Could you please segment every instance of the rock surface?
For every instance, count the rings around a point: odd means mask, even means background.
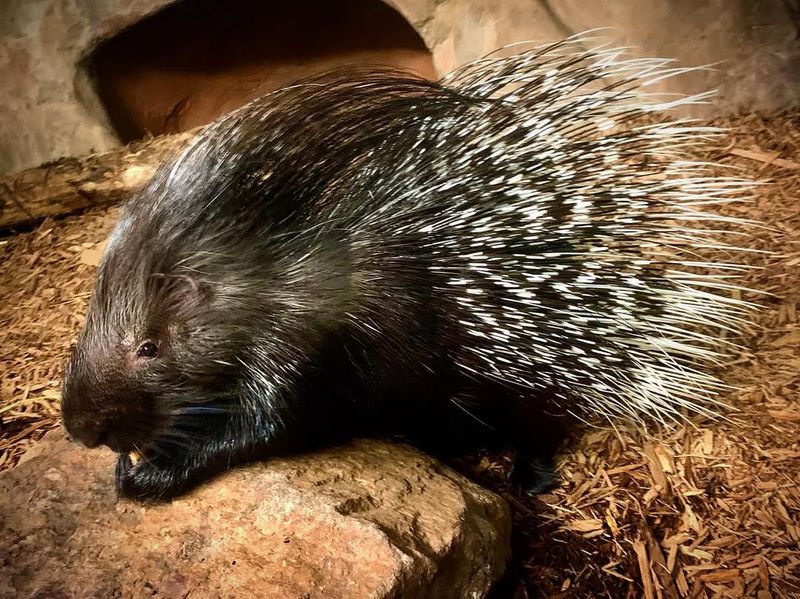
[[[800,47],[797,43],[797,23],[787,0],[730,0],[710,2],[691,0],[660,0],[652,2],[637,0],[558,0],[372,0],[385,2],[397,9],[424,40],[439,74],[510,43],[526,40],[551,41],[590,29],[610,27],[606,34],[618,45],[635,47],[640,55],[678,59],[680,65],[715,64],[717,68],[666,81],[652,89],[689,94],[716,88],[721,90],[712,105],[693,107],[692,116],[722,116],[742,111],[771,111],[800,104]],[[0,174],[9,174],[60,156],[77,156],[109,149],[118,144],[84,61],[100,41],[111,37],[177,0],[6,0],[3,4],[0,31]],[[341,23],[329,24],[338,30]]]
[[[58,431],[49,434],[17,467],[0,476],[0,597],[278,597],[282,598],[439,597],[482,597],[502,572],[509,553],[510,518],[506,504],[499,498],[409,447],[374,441],[358,441],[323,453],[256,464],[233,471],[169,504],[144,506],[117,499],[111,485],[114,456],[109,452],[91,451],[69,444]]]

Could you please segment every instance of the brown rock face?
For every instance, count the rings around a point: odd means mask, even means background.
[[[144,506],[117,499],[112,487],[113,454],[85,450],[68,443],[57,431],[43,440],[34,455],[0,477],[0,596],[71,597],[367,597],[481,597],[502,573],[509,551],[510,517],[503,500],[410,448],[376,441],[360,441],[323,453],[288,459],[277,459],[235,470],[169,504]]]

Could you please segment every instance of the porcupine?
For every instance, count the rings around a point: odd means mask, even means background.
[[[640,118],[703,98],[664,99],[641,92],[649,84],[682,71],[664,60],[627,58],[617,49],[584,47],[587,39],[579,37],[506,55],[491,55],[432,83],[396,71],[353,68],[316,77],[262,97],[212,123],[124,207],[99,266],[86,321],[65,374],[62,408],[66,430],[89,447],[105,443],[119,454],[115,481],[123,496],[167,498],[230,466],[253,458],[309,448],[352,435],[397,432],[423,440],[478,422],[519,449],[532,491],[551,483],[546,452],[531,432],[543,404],[607,419],[672,420],[686,410],[713,414],[720,382],[705,367],[716,358],[716,340],[696,330],[697,323],[735,330],[747,313],[746,304],[725,294],[732,284],[724,276],[698,274],[682,267],[700,265],[693,246],[710,244],[708,229],[687,227],[687,221],[725,220],[701,211],[701,205],[735,199],[745,186],[736,178],[710,178],[704,165],[686,159],[687,149],[715,133],[682,121],[647,123]]]

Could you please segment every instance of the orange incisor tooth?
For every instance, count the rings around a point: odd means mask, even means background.
[[[131,461],[133,465],[135,465],[139,463],[142,459],[142,458],[141,454],[137,451],[131,451],[129,455]]]

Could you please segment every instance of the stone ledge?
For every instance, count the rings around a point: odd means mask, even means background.
[[[56,431],[48,435],[28,458],[0,478],[0,596],[69,597],[204,597],[235,596],[296,598],[335,597],[482,597],[502,573],[510,551],[510,514],[503,500],[409,447],[374,441],[359,441],[321,453],[255,464],[231,472],[166,505],[144,506],[118,499],[112,487],[113,453],[78,448]]]

